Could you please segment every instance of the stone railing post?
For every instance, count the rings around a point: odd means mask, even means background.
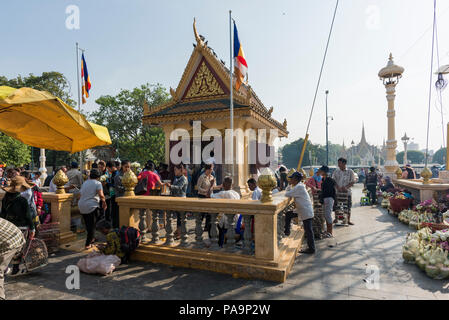
[[[276,261],[278,256],[277,221],[277,215],[257,215],[254,220],[255,254],[256,259],[266,259],[272,261]]]
[[[278,254],[278,227],[277,214],[271,215],[257,215],[254,220],[255,256],[259,259],[277,260]],[[258,179],[258,184],[262,191],[261,203],[271,204],[273,200],[272,195],[272,190],[276,185],[276,180],[272,172],[269,168],[265,168],[262,172]]]
[[[60,244],[65,244],[76,240],[76,234],[71,231],[71,205],[74,195],[67,193],[60,194],[52,193],[45,193],[45,191],[42,195],[44,203],[50,203],[51,209],[51,222],[59,222],[60,234]]]
[[[124,205],[120,205],[119,208],[119,226],[126,226],[133,227],[137,229],[139,229],[140,217],[140,211],[137,209],[132,209],[131,207]],[[121,198],[116,198],[119,199]],[[147,213],[148,215],[148,210]]]

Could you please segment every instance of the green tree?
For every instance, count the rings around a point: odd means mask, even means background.
[[[159,84],[153,85],[147,83],[139,87],[132,90],[122,90],[115,96],[105,95],[95,101],[99,105],[99,109],[89,115],[92,120],[101,125],[105,126],[109,129],[113,145],[118,149],[118,154],[121,159],[127,159],[144,163],[148,160],[152,160],[157,163],[158,162],[164,161],[165,141],[164,134],[161,128],[155,127],[150,127],[142,124],[143,105],[146,100],[149,107],[158,105],[168,101],[169,95],[166,89]]]
[[[0,76],[0,86],[9,86],[15,88],[27,87],[32,88],[37,90],[46,91],[58,97],[64,101],[64,102],[73,107],[76,105],[75,101],[71,99],[70,88],[70,84],[65,76],[61,73],[54,71],[50,72],[43,72],[40,76],[36,76],[31,73],[27,77],[23,77],[19,74],[16,78],[8,79],[4,76]]]
[[[290,168],[297,168],[300,156],[304,141],[305,140],[301,138],[297,140],[284,146],[280,150],[281,155],[282,153],[283,164]],[[326,160],[326,148],[320,145],[315,145],[309,141],[307,144],[302,164],[302,166],[310,166],[311,161],[313,165],[318,165],[325,164]],[[331,163],[331,152],[329,156],[329,160]]]
[[[9,86],[14,88],[29,87],[37,90],[46,91],[62,99],[64,102],[73,107],[76,105],[74,100],[71,99],[70,88],[70,84],[66,77],[61,73],[53,71],[51,72],[43,72],[39,77],[31,74],[25,77],[19,75],[15,78],[9,79],[4,76],[0,76],[0,86]],[[46,150],[47,165],[54,166],[66,165],[70,160],[75,158],[77,155],[72,155],[68,152],[50,150]],[[37,164],[39,157],[39,149],[33,147],[33,162]],[[6,136],[0,136],[0,143],[4,138]],[[27,152],[30,152],[29,147]]]
[[[433,155],[432,162],[441,164],[445,164],[446,158],[446,148],[441,148]]]
[[[419,164],[423,163],[425,158],[425,154],[423,152],[414,150],[409,150],[411,151],[407,151],[407,161],[413,164]],[[400,152],[396,155],[396,159],[400,165],[401,164],[404,162],[404,151]]]
[[[30,147],[13,138],[6,135],[0,132],[0,163],[4,163],[8,166],[20,167],[25,165],[29,163],[31,159]]]

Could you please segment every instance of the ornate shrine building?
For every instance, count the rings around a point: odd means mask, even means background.
[[[144,105],[143,123],[149,125],[162,127],[165,134],[165,162],[174,165],[170,158],[170,151],[181,140],[170,141],[170,134],[177,129],[183,129],[189,133],[192,151],[192,141],[200,139],[206,129],[217,129],[224,138],[224,132],[230,125],[230,77],[229,70],[208,45],[203,36],[198,34],[194,20],[193,27],[196,44],[178,85],[176,89],[170,88],[171,100],[161,105],[149,108],[147,104]],[[268,137],[271,129],[276,129],[278,137],[288,137],[286,120],[281,123],[272,118],[273,107],[267,109],[248,83],[243,83],[238,91],[233,84],[234,120],[234,128],[243,130],[252,129],[258,134],[258,129],[266,129]],[[243,162],[234,165],[234,188],[244,196],[249,192],[245,182],[262,167],[270,165],[261,165],[258,158],[255,164],[250,164],[248,157],[249,139],[245,136],[243,145],[244,157]],[[222,165],[216,166],[217,175],[217,182],[220,182],[218,176],[231,175],[232,167],[225,164],[225,143],[222,142]],[[201,121],[201,136],[194,136],[194,121]],[[258,143],[254,150],[265,147],[267,154],[274,151],[274,147]],[[206,142],[204,136],[201,142],[202,151],[214,138],[208,138]],[[234,141],[234,150],[239,147]],[[214,157],[218,157],[216,151]]]

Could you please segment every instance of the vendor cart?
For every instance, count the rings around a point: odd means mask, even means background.
[[[346,192],[337,192],[336,195],[336,200],[334,205],[335,215],[335,224],[338,225],[348,226],[350,210],[349,201],[349,194]]]

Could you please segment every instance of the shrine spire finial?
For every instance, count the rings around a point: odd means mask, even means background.
[[[193,28],[194,34],[194,35],[198,45],[202,47],[204,44],[204,43],[197,31],[196,26],[196,20],[194,16]]]

